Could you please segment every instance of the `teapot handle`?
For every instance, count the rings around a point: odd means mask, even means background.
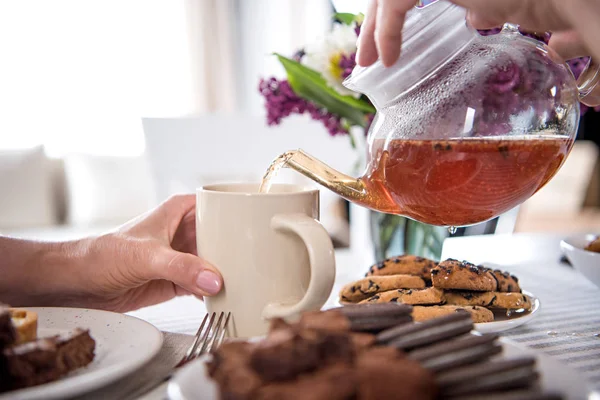
[[[584,98],[587,104],[594,106],[600,105],[600,95],[595,95],[589,98],[585,98],[592,93],[600,81],[600,64],[590,57],[587,65],[577,80],[577,86],[579,93],[579,99],[581,102]],[[504,23],[502,30],[503,33],[512,33],[514,34],[519,33],[519,25],[508,23]]]
[[[579,97],[580,101],[585,100],[592,105],[600,105],[600,95],[596,95],[586,99],[587,96],[589,96],[600,82],[600,64],[590,57],[589,61],[587,65],[579,77],[577,81],[577,85],[579,93]]]

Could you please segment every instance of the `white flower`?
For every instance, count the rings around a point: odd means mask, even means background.
[[[312,44],[307,46],[305,50],[305,55],[302,60],[302,63],[322,74],[328,85],[338,92],[343,95],[351,95],[358,98],[361,94],[350,90],[342,85],[344,71],[340,66],[340,62],[343,56],[349,57],[356,52],[357,48],[356,44],[357,38],[354,25],[334,24],[333,30],[326,36]]]

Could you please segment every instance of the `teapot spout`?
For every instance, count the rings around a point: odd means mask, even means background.
[[[301,150],[297,150],[292,152],[286,163],[286,167],[295,170],[349,201],[364,204],[368,198],[368,194],[366,186],[362,180],[347,175],[340,172]]]

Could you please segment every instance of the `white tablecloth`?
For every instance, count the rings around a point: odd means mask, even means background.
[[[445,242],[442,258],[449,257],[468,260],[475,263],[494,263],[519,276],[522,287],[540,298],[542,306],[538,316],[526,325],[504,333],[509,338],[555,357],[577,369],[591,381],[596,389],[600,390],[600,301],[600,290],[567,265],[560,262],[559,242],[563,235],[519,234],[513,235],[482,236],[449,239]],[[149,321],[163,331],[187,334],[194,334],[204,315],[205,309],[202,301],[185,296],[159,305],[135,311],[130,314]],[[357,257],[345,249],[336,253],[337,269],[336,284],[327,306],[333,306],[341,285],[364,274],[368,266],[356,265]],[[160,398],[160,394],[155,394],[146,398]]]

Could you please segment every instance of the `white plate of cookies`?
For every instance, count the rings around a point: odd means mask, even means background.
[[[447,259],[439,263],[426,258],[410,255],[404,255],[389,258],[370,267],[363,278],[345,285],[339,293],[339,305],[377,303],[398,303],[411,305],[413,309],[412,318],[417,322],[431,319],[463,310],[470,313],[477,330],[483,333],[501,332],[523,325],[535,317],[541,306],[539,298],[521,288],[517,277],[507,272],[453,259]]]

